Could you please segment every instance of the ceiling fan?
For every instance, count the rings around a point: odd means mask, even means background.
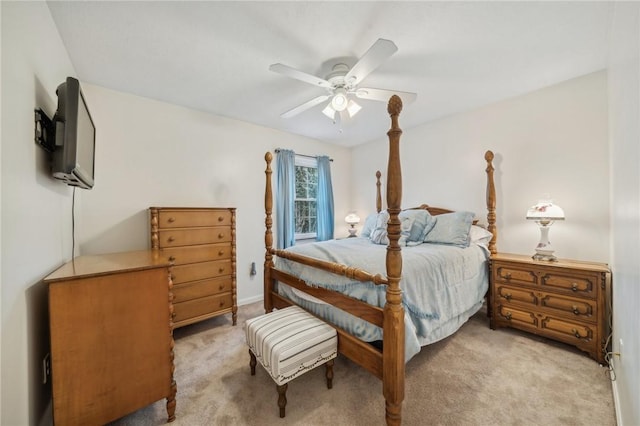
[[[353,117],[362,107],[349,97],[353,96],[362,99],[387,102],[391,96],[395,94],[401,97],[404,103],[413,102],[418,97],[416,93],[374,88],[363,88],[358,86],[367,76],[398,50],[396,45],[391,41],[382,38],[377,40],[357,62],[352,68],[343,63],[338,63],[333,66],[332,70],[324,79],[301,71],[280,63],[272,64],[269,70],[313,85],[327,90],[327,94],[316,97],[296,107],[281,114],[281,118],[290,118],[330,99],[322,112],[328,117],[335,121],[340,119],[341,113],[345,112],[349,117]]]

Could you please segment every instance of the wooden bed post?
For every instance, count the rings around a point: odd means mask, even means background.
[[[402,131],[398,125],[398,117],[402,109],[402,100],[394,94],[390,99],[388,105],[388,111],[392,121],[391,128],[387,133],[389,140],[389,154],[387,176],[387,207],[390,217],[388,224],[388,232],[389,244],[387,248],[386,261],[388,284],[386,292],[386,303],[384,307],[383,338],[383,394],[385,398],[385,412],[387,425],[400,425],[402,405],[404,397],[405,364],[404,353],[405,344],[404,313],[400,283],[402,272],[402,262],[401,249],[398,243],[401,231],[400,221],[398,217],[401,210],[402,186],[400,157],[399,152],[399,142]]]
[[[487,163],[486,171],[487,175],[487,188],[486,193],[487,215],[488,225],[487,230],[493,234],[488,246],[490,253],[493,255],[497,253],[496,243],[497,239],[496,215],[495,211],[496,203],[496,196],[494,180],[494,168],[492,162],[494,158],[494,153],[489,149],[485,154],[485,159]]]
[[[264,307],[266,313],[271,312],[273,308],[271,293],[271,269],[274,265],[273,258],[271,251],[273,247],[272,222],[273,224],[272,214],[273,201],[271,179],[272,174],[271,163],[273,157],[270,151],[265,154],[266,168],[265,173],[266,177],[265,198],[264,202],[265,206],[265,224],[266,228],[265,235],[265,246],[266,250],[265,254],[264,271]]]
[[[381,176],[381,172],[380,171],[376,171],[376,207],[377,213],[380,213],[382,209],[381,186],[381,182],[380,180]]]

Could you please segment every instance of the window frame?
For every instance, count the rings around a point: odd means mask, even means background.
[[[316,157],[312,157],[299,155],[295,154],[295,167],[300,167],[311,168],[316,169],[317,174],[318,163]],[[318,183],[316,180],[316,196],[315,200],[316,206],[316,226],[314,232],[305,233],[301,233],[295,232],[294,236],[296,241],[308,240],[313,239],[317,239],[317,187]],[[294,207],[294,220],[297,220],[297,213]],[[297,190],[294,201],[294,206],[297,200],[298,202]],[[294,184],[297,185],[297,182]]]

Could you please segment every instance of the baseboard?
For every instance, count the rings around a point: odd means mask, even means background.
[[[620,408],[620,404],[619,395],[617,387],[617,383],[619,383],[615,380],[611,380],[612,388],[614,406],[616,421],[617,426],[623,426],[621,413]]]
[[[264,300],[262,295],[258,295],[251,297],[242,299],[237,301],[237,305],[240,306],[249,304]]]

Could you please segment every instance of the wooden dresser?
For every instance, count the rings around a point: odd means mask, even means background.
[[[77,257],[45,278],[49,291],[49,307],[53,404],[53,418],[56,425],[106,424],[163,398],[167,399],[168,422],[175,420],[176,386],[173,378],[174,362],[171,318],[173,313],[169,263],[150,250],[142,251]]]
[[[573,345],[586,352],[600,363],[605,363],[606,346],[609,333],[611,274],[607,264],[566,260],[561,260],[553,262],[532,260],[529,256],[499,253],[491,257],[491,287],[490,302],[491,328],[511,327],[530,332]]]
[[[195,208],[173,207],[150,207],[151,247],[159,252],[162,257],[173,264],[172,273],[174,300],[174,327],[179,327],[231,312],[233,325],[237,323],[236,278],[236,208]]]

